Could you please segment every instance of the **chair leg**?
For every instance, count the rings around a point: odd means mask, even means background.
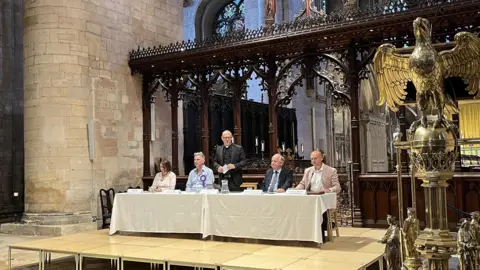
[[[336,209],[333,214],[333,219],[335,223],[335,227],[334,230],[335,228],[336,237],[340,237],[339,230],[339,225],[338,214],[338,210]]]

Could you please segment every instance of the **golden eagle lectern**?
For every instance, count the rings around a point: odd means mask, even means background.
[[[444,79],[451,77],[460,77],[468,84],[467,91],[472,95],[480,96],[480,41],[474,34],[467,32],[460,32],[455,35],[456,46],[452,50],[448,50],[438,53],[431,43],[431,23],[425,18],[416,18],[413,23],[414,33],[416,40],[416,45],[411,55],[398,54],[393,44],[384,44],[379,47],[374,58],[374,69],[377,74],[378,85],[380,93],[380,99],[377,105],[382,105],[386,102],[388,107],[393,111],[398,111],[397,105],[402,105],[407,94],[406,89],[408,81],[412,81],[417,91],[416,102],[421,113],[421,118],[411,124],[411,129],[412,134],[421,123],[427,129],[427,115],[437,115],[438,117],[434,124],[434,129],[442,125],[449,131],[452,127],[451,123],[445,120],[444,112],[451,114],[458,111],[450,96],[444,90]]]

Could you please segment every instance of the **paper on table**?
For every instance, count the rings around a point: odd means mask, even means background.
[[[222,172],[223,174],[227,173],[229,169],[227,165],[225,164],[226,165],[222,166]]]

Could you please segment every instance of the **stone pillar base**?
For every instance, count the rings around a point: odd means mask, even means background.
[[[21,223],[6,223],[0,225],[0,232],[8,234],[25,235],[50,236],[59,236],[81,232],[92,231],[97,230],[97,222],[93,221],[90,211],[86,213],[67,214],[63,213],[52,213],[50,214],[46,213],[40,214],[24,213]]]
[[[92,222],[92,216],[90,212],[82,212],[80,213],[37,213],[24,213],[22,219],[21,223],[29,224],[42,225],[65,225],[83,223],[88,223]]]

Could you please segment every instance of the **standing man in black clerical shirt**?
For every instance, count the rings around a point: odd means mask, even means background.
[[[224,144],[225,145],[217,147],[215,156],[214,161],[214,168],[219,174],[219,180],[228,180],[229,191],[241,191],[242,177],[242,169],[246,163],[245,154],[242,146],[232,143],[232,133],[226,129],[222,134],[221,138]]]

